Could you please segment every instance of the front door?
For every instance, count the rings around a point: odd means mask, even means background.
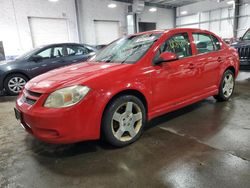
[[[175,106],[185,101],[189,98],[191,98],[196,91],[196,85],[195,87],[197,81],[195,76],[197,71],[192,57],[192,51],[188,34],[186,33],[181,33],[171,37],[164,42],[157,53],[155,59],[157,59],[161,53],[166,52],[172,52],[176,54],[179,59],[175,61],[163,63],[159,65],[154,66],[153,79],[153,91],[154,103],[155,111],[166,110]]]

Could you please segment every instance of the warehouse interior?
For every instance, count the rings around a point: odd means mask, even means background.
[[[17,96],[10,96],[4,92],[0,92],[0,187],[102,187],[174,187],[178,188],[195,187],[233,187],[250,187],[250,88],[250,67],[240,70],[239,75],[235,82],[235,90],[231,99],[227,102],[218,103],[214,98],[210,97],[199,102],[152,119],[148,124],[140,140],[126,147],[116,148],[105,143],[102,139],[71,144],[50,144],[39,140],[28,134],[19,124],[15,117],[13,109],[16,104]],[[8,61],[13,61],[29,51],[44,45],[64,43],[85,44],[95,48],[101,48],[120,38],[140,32],[177,28],[194,28],[211,31],[230,45],[240,42],[245,33],[250,30],[250,0],[103,0],[0,0],[0,75],[2,66]],[[238,52],[242,59],[250,62],[250,41]]]
[[[2,7],[0,21],[1,26],[0,35],[0,40],[3,44],[6,56],[10,57],[19,55],[33,48],[44,44],[60,42],[75,42],[86,43],[92,45],[99,45],[109,43],[117,38],[140,31],[139,28],[140,23],[153,23],[154,27],[149,28],[162,29],[167,29],[177,27],[199,28],[209,30],[224,38],[241,37],[250,26],[249,17],[250,8],[249,1],[244,0],[238,1],[219,1],[214,0],[208,1],[156,1],[152,0],[144,1],[132,1],[127,0],[115,1],[84,0],[54,2],[39,0],[34,1],[30,0],[26,1],[5,0],[0,3]],[[115,4],[116,8],[108,8],[110,4]],[[235,19],[235,10],[238,11],[237,18]]]

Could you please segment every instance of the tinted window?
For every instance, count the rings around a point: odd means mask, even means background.
[[[250,30],[248,30],[244,35],[242,39],[245,40],[250,40]]]
[[[62,57],[65,56],[64,52],[63,47],[55,47],[53,53],[53,57],[56,58]]]
[[[211,52],[214,51],[215,51],[212,39],[211,39],[210,35],[204,34],[195,33],[194,35],[193,33],[194,42],[195,42],[198,53],[198,54]]]
[[[189,39],[187,33],[183,33],[174,36],[170,38],[162,45],[157,53],[156,59],[157,58],[159,57],[161,53],[166,52],[170,52],[174,53],[179,57],[177,58],[182,58],[192,56],[192,51]]]
[[[216,37],[212,36],[211,35],[214,45],[215,51],[217,51],[221,49],[221,43],[220,42]]]
[[[69,56],[85,55],[90,54],[88,53],[93,52],[87,48],[82,46],[78,46],[72,45],[73,46],[68,46],[67,48],[67,52]]]
[[[36,54],[36,55],[40,56],[44,59],[48,59],[51,58],[51,54],[52,48],[47,48],[49,49],[46,49]]]

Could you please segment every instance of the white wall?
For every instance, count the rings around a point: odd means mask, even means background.
[[[68,23],[68,28],[70,37],[70,41],[77,42],[78,40],[77,26],[74,0],[60,0],[59,2],[53,3],[46,0],[1,0],[0,3],[0,41],[3,41],[6,56],[14,55],[18,55],[32,48],[32,39],[28,21],[28,17],[35,17],[58,18],[66,18]]]
[[[173,28],[174,26],[175,18],[174,11],[171,9],[169,9],[157,8],[157,11],[155,12],[151,12],[150,13],[149,8],[152,8],[146,6],[143,12],[144,13],[139,14],[138,17],[138,21],[141,22],[155,22],[156,24],[157,29],[166,29]]]
[[[228,5],[226,1],[219,3],[216,1],[211,1],[207,0],[207,1],[200,2],[178,8],[177,9],[177,20],[176,18],[177,27],[188,27],[199,28],[209,30],[215,33],[223,38],[229,38],[233,37],[233,25],[234,9],[233,5]],[[238,37],[242,36],[246,29],[250,27],[250,5],[245,2],[240,8],[240,15],[239,22]],[[188,15],[183,16],[181,13],[183,11],[187,11]]]
[[[108,0],[81,0],[79,4],[80,19],[80,23],[81,37],[82,42],[94,45],[96,44],[96,40],[94,24],[94,20],[103,20],[118,21],[120,25],[120,37],[128,34],[128,28],[126,18],[127,20],[128,7],[128,3],[115,2],[117,5],[117,7],[113,9],[108,8],[107,5],[112,1]],[[174,11],[170,9],[166,9],[158,8],[158,12],[149,12],[150,7],[146,7],[142,14],[138,14],[138,21],[145,22],[155,22],[158,29],[162,29],[173,28],[175,19]]]
[[[244,4],[244,5],[240,7],[240,15],[243,16],[239,18],[238,34],[238,37],[244,36],[243,35],[246,31],[249,27],[250,29],[250,4]]]
[[[107,5],[112,1],[108,0],[81,0],[79,4],[80,4],[79,10],[80,16],[79,20],[80,22],[81,38],[82,42],[89,44],[95,45],[96,43],[94,20],[111,21],[118,21],[119,23],[119,30],[120,36],[127,35],[126,18],[128,4],[124,3],[116,2],[117,6],[116,8],[112,9],[107,7]]]
[[[183,6],[177,9],[177,27],[183,27],[198,28],[212,31],[223,38],[229,38],[233,37],[233,22],[234,10],[232,5],[227,5],[226,1],[219,3],[216,2],[218,1],[202,1],[204,2],[200,2],[185,6]],[[188,14],[184,16],[180,14],[183,10],[188,12]]]
[[[187,11],[189,15],[190,14],[193,14],[198,12],[202,12],[216,9],[221,8],[228,7],[228,3],[227,5],[226,1],[222,1],[221,3],[217,3],[217,0],[205,0],[207,1],[203,1],[188,5],[177,8],[177,16],[178,16],[182,15],[179,13],[182,11]]]

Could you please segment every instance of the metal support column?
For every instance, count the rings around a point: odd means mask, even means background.
[[[233,32],[234,38],[238,38],[237,37],[239,22],[240,8],[240,4],[241,0],[235,0],[235,5],[234,9],[235,7],[234,15],[234,19],[233,24],[234,22],[233,27]]]

